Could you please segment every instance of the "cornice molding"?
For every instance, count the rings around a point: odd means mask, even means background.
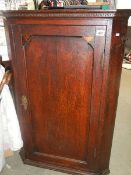
[[[131,10],[112,10],[108,11],[98,10],[100,11],[92,10],[49,10],[37,11],[33,10],[35,11],[1,11],[0,14],[1,16],[8,17],[40,17],[47,18],[45,17],[52,18],[70,18],[104,18],[123,17],[127,17],[131,15]]]

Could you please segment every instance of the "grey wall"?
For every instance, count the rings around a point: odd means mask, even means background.
[[[131,51],[131,26],[128,27],[127,36],[126,47],[130,49]]]

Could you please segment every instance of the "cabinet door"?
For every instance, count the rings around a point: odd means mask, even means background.
[[[36,162],[43,162],[49,165],[51,164],[55,166],[71,168],[82,170],[88,169],[88,165],[92,155],[95,160],[95,142],[97,135],[97,129],[96,131],[99,116],[100,98],[102,79],[103,61],[106,27],[104,26],[65,26],[27,25],[22,25],[20,26],[14,26],[13,30],[14,36],[14,43],[15,55],[13,62],[17,100],[17,108],[20,120],[22,133],[24,141],[24,150],[26,159]]]

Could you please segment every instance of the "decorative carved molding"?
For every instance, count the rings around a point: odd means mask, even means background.
[[[92,42],[94,40],[94,36],[84,36],[83,38],[88,42]]]
[[[94,49],[94,36],[84,36],[83,39],[89,44],[92,49]]]
[[[22,35],[22,45],[24,46],[28,43],[30,42],[32,36],[27,34],[23,34],[25,35]]]
[[[55,10],[57,11],[53,10],[52,11],[50,10],[45,10],[41,11],[7,11],[1,12],[0,16],[11,17],[55,17],[59,18],[64,17],[74,17],[72,18],[79,17],[81,18],[86,17],[94,17],[99,18],[97,17],[103,18],[108,17],[106,18],[119,17],[125,17],[123,16],[127,17],[131,15],[131,9],[130,11],[128,10],[121,10],[115,11],[117,10],[111,11],[112,10],[108,11],[99,11],[93,10],[95,11],[87,10],[65,10],[61,11]]]

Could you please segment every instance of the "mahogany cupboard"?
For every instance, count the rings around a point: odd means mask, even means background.
[[[54,10],[32,11],[13,11],[1,12],[5,19],[6,31],[10,57],[14,75],[16,102],[16,106],[24,142],[24,146],[21,151],[21,155],[25,163],[38,166],[61,171],[73,174],[88,175],[104,175],[109,173],[109,163],[117,103],[123,53],[127,26],[127,22],[130,10],[110,10],[108,11],[79,9],[81,10]]]

